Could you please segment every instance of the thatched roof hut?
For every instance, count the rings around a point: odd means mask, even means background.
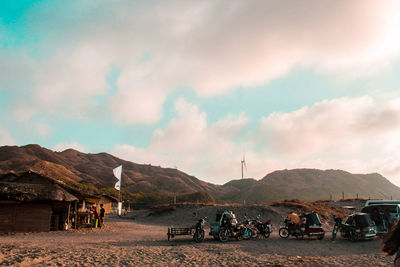
[[[30,184],[20,183],[0,182],[0,200],[13,200],[22,202],[45,201],[73,202],[78,200],[78,198],[68,192],[57,184]]]
[[[103,194],[103,195],[100,196],[99,206],[101,204],[103,204],[103,208],[105,209],[105,213],[109,213],[113,212],[112,207],[113,209],[114,205],[116,210],[117,209],[117,207],[118,199],[115,198],[111,196]],[[98,212],[100,212],[100,207],[98,207]],[[115,210],[115,212],[117,211]]]
[[[51,229],[62,229],[64,222],[69,220],[71,203],[78,201],[78,198],[66,190],[59,184],[50,178],[34,172],[28,172],[18,175],[14,173],[10,173],[0,176],[0,232],[15,232],[38,231],[48,231]]]

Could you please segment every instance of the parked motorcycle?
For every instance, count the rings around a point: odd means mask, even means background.
[[[311,237],[316,237],[320,240],[324,239],[325,233],[323,227],[322,229],[322,224],[317,213],[313,212],[308,213],[304,216],[306,223],[301,225],[296,225],[288,219],[285,219],[285,225],[280,227],[279,234],[281,238],[287,238],[291,235],[296,237],[298,239],[303,239],[304,235]]]
[[[303,239],[304,236],[300,228],[301,227],[298,227],[291,221],[287,219],[285,219],[284,222],[285,225],[281,226],[279,230],[279,235],[280,237],[285,239],[289,237],[290,236],[294,236],[298,239]]]
[[[257,230],[254,226],[252,222],[252,220],[248,219],[245,214],[245,219],[239,226],[244,226],[242,239],[247,240],[251,238],[254,238],[257,234]]]
[[[259,213],[256,219],[254,219],[250,220],[250,228],[253,232],[253,237],[262,236],[260,237],[268,238],[272,232],[272,228],[271,223],[270,221],[262,222],[261,220],[261,216]]]
[[[221,215],[217,214],[217,219],[219,219],[219,223],[217,225],[211,224],[211,233],[209,234],[215,235],[215,230],[219,229],[218,230],[217,235],[218,240],[222,242],[226,242],[230,238],[234,238],[237,240],[248,239],[251,237],[251,233],[247,227],[246,228],[246,223],[239,224],[233,211],[224,211]]]
[[[194,241],[198,243],[203,241],[205,236],[204,225],[206,221],[205,219],[208,217],[204,217],[204,218],[199,219],[194,228],[195,228],[195,230],[193,235]]]
[[[226,242],[230,238],[234,238],[239,241],[243,239],[248,239],[252,236],[248,230],[244,225],[240,224],[241,225],[228,225],[225,227],[221,227],[219,233],[219,240],[222,242]]]

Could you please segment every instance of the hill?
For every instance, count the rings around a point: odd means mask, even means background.
[[[217,185],[202,181],[195,177],[175,169],[129,162],[106,153],[88,154],[71,149],[60,152],[55,152],[37,145],[28,145],[24,146],[6,146],[0,147],[0,170],[20,172],[32,170],[62,181],[70,185],[89,191],[99,191],[113,195],[117,191],[113,188],[116,180],[112,173],[112,169],[123,164],[122,181],[124,198],[139,199],[149,201],[171,200],[171,196],[179,195],[178,201],[199,201],[212,202],[216,200],[220,202],[247,203],[259,203],[297,198],[306,201],[330,199],[331,195],[333,199],[340,199],[343,191],[346,198],[364,197],[379,198],[395,198],[400,199],[400,188],[394,185],[378,173],[368,174],[352,174],[346,171],[338,170],[298,169],[276,171],[268,174],[260,180],[250,179],[233,180],[223,185]]]
[[[224,184],[219,192],[219,198],[224,199],[230,199],[236,202],[241,202],[246,201],[252,203],[291,199],[295,198],[307,201],[323,200],[332,198],[337,199],[342,198],[343,191],[345,198],[354,198],[358,197],[387,199],[392,198],[400,199],[400,188],[394,185],[384,177],[377,173],[367,174],[352,174],[348,172],[340,170],[297,169],[292,170],[282,170],[273,172],[258,181],[251,179],[235,180]]]
[[[112,192],[116,179],[113,175],[112,169],[123,164],[122,181],[124,190],[131,193],[154,194],[164,196],[180,194],[191,194],[197,192],[211,192],[216,190],[217,186],[200,180],[176,169],[164,168],[143,164],[138,164],[123,160],[106,153],[88,154],[71,149],[60,152],[55,152],[37,145],[19,146],[6,146],[0,147],[0,169],[6,172],[11,171],[21,172],[28,170],[33,170],[71,184],[78,184],[98,188],[109,188]]]

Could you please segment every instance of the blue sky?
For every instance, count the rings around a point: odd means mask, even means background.
[[[121,1],[1,1],[0,7],[0,145],[23,145],[33,143],[58,151],[73,148],[90,153],[107,152],[131,161],[178,168],[203,180],[218,183],[240,178],[240,161],[245,154],[248,168],[245,176],[258,179],[277,169],[303,168],[342,169],[357,173],[379,172],[396,184],[400,184],[399,144],[400,123],[400,39],[397,33],[400,23],[397,1],[326,1],[308,0],[299,5],[291,1],[205,1],[198,2],[176,1]]]

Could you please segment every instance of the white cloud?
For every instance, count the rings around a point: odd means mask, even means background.
[[[34,126],[36,129],[37,134],[41,137],[48,137],[52,132],[52,128],[48,125],[44,123],[40,122],[39,122],[34,125]]]
[[[73,149],[81,152],[85,152],[86,151],[85,146],[76,142],[70,142],[68,143],[59,143],[55,145],[51,148],[54,151],[61,152],[68,149]]]
[[[92,107],[92,97],[105,95],[107,84],[106,79],[111,67],[109,60],[93,45],[82,45],[73,51],[72,55],[68,53],[61,52],[43,62],[38,63],[38,69],[35,76],[35,86],[33,89],[33,102],[37,108],[44,108],[47,112],[59,115],[75,117],[80,118],[85,116]],[[62,109],[62,113],[58,112]]]
[[[400,133],[400,98],[394,99],[387,99],[381,102],[370,96],[355,98],[342,98],[316,103],[311,107],[307,107],[288,113],[275,113],[262,119],[260,130],[258,134],[258,144],[264,147],[264,152],[279,158],[290,159],[281,166],[286,169],[285,165],[292,167],[337,168],[359,173],[378,172],[392,179],[396,179],[400,175],[398,162],[400,158],[400,154],[397,150],[400,144],[398,137]],[[400,184],[400,178],[397,183]]]
[[[153,76],[149,75],[146,70],[132,68],[122,71],[117,82],[119,89],[118,93],[112,97],[109,102],[110,109],[113,113],[116,120],[125,124],[132,124],[139,123],[146,124],[158,122],[162,116],[162,106],[166,96],[165,90],[163,91],[162,86],[155,81]]]
[[[8,131],[8,130],[0,128],[0,145],[15,145],[16,143],[14,139],[12,137]]]
[[[80,8],[67,8],[63,6],[79,2],[63,1],[49,7],[44,3],[37,4],[26,13],[27,28],[20,24],[24,31],[30,33],[25,46],[17,42],[14,48],[0,48],[0,90],[12,92],[9,104],[19,120],[26,121],[38,113],[83,119],[100,110],[105,113],[110,110],[113,119],[123,125],[139,124],[154,124],[163,117],[163,103],[175,88],[193,88],[200,96],[213,96],[226,93],[238,87],[251,87],[265,84],[274,79],[280,78],[296,67],[312,68],[318,72],[335,73],[336,77],[368,75],[378,72],[399,57],[400,39],[398,32],[400,21],[398,1],[352,0],[323,1],[317,0],[304,0],[301,5],[288,0],[274,1],[243,1],[217,0],[191,2],[178,1],[119,1],[118,5],[110,1],[82,2]],[[366,96],[359,98],[343,98],[328,100],[288,113],[275,113],[263,119],[260,128],[249,133],[243,130],[249,121],[244,114],[236,116],[230,115],[211,125],[207,120],[207,114],[195,105],[180,99],[175,106],[178,115],[164,129],[155,129],[148,148],[137,148],[126,145],[117,146],[114,152],[136,161],[178,167],[200,176],[220,181],[240,176],[240,160],[245,149],[249,168],[255,170],[250,176],[258,178],[268,171],[280,168],[312,167],[331,168],[337,167],[360,172],[380,170],[394,178],[398,170],[399,98],[391,100]],[[109,90],[107,80],[113,66],[120,71],[116,83],[117,91]],[[71,147],[83,150],[82,145],[75,143],[61,143],[53,148],[59,150]],[[3,142],[14,142],[4,129],[0,134]],[[51,129],[38,125],[38,132],[45,136]],[[247,141],[237,141],[244,135],[254,137]],[[34,36],[33,42],[29,42],[29,36]]]
[[[139,149],[125,144],[117,146],[110,152],[119,156],[136,162],[145,163],[150,163],[154,165],[160,165],[164,167],[176,167],[189,173],[194,173],[200,177],[208,177],[216,182],[220,182],[227,177],[233,175],[234,179],[240,177],[240,159],[242,155],[242,149],[235,146],[234,139],[247,123],[247,119],[243,113],[236,117],[230,115],[210,125],[207,122],[207,118],[205,113],[200,111],[197,106],[192,104],[181,98],[175,102],[175,107],[178,114],[176,118],[172,119],[165,129],[158,129],[154,131],[149,147]],[[231,169],[227,172],[221,172],[221,169],[227,170]],[[232,163],[236,160],[237,164]]]
[[[315,104],[311,107],[305,107],[290,113],[274,113],[262,119],[261,134],[268,137],[272,140],[268,148],[273,150],[277,153],[293,153],[306,155],[325,150],[338,145],[349,143],[344,147],[348,150],[356,147],[355,151],[359,151],[359,145],[364,145],[366,140],[380,139],[391,132],[400,130],[400,105],[395,105],[393,101],[388,101],[384,103],[377,103],[370,95],[358,98],[342,98],[323,101]]]
[[[78,2],[63,2],[50,8],[40,3],[27,14],[32,35],[42,36],[36,45],[41,52],[32,56],[16,56],[20,54],[28,55],[25,47],[9,56],[3,56],[7,66],[0,76],[1,87],[22,87],[24,83],[8,78],[14,75],[11,70],[17,70],[19,80],[29,80],[32,90],[18,101],[24,103],[30,101],[36,112],[51,112],[60,115],[80,118],[88,116],[96,103],[92,97],[107,97],[106,103],[116,121],[124,124],[155,123],[162,117],[162,105],[169,93],[178,86],[187,86],[195,89],[199,95],[210,96],[227,92],[238,86],[249,87],[265,84],[272,80],[283,76],[296,66],[304,66],[323,71],[368,75],[391,62],[399,54],[400,38],[397,32],[400,22],[398,1],[350,0],[329,1],[309,0],[296,5],[291,1],[220,1],[193,2],[177,1],[142,3],[122,0],[117,6],[112,2],[106,1],[89,4],[82,3],[73,15],[63,16],[59,13],[71,11],[62,5]],[[122,72],[117,82],[118,92],[110,97],[107,93],[106,79],[112,66],[117,66]],[[47,23],[41,23],[45,17]]]
[[[178,114],[165,128],[154,131],[149,147],[139,149],[126,144],[117,146],[110,152],[122,157],[137,162],[170,167],[178,166],[178,168],[207,181],[222,183],[240,177],[240,160],[245,152],[248,171],[244,175],[258,179],[277,169],[306,168],[341,169],[356,173],[378,172],[400,185],[400,163],[400,138],[400,98],[378,99],[369,95],[356,98],[341,98],[319,102],[310,107],[304,107],[289,113],[274,113],[260,121],[260,127],[251,131],[245,130],[248,120],[244,114],[237,116],[228,116],[212,124],[207,124],[207,115],[196,106],[182,99],[178,99],[175,106]],[[236,138],[243,135],[250,138]]]

